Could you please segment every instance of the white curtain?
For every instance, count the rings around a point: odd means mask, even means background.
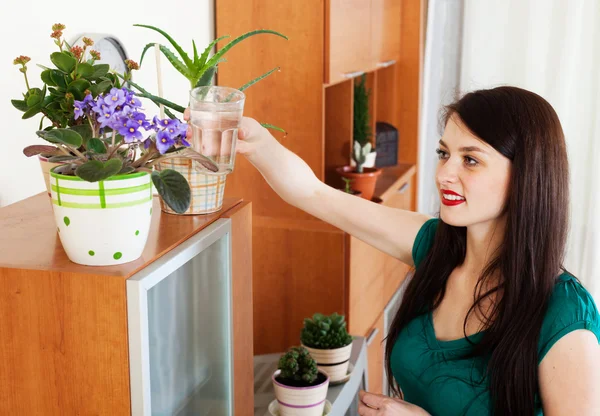
[[[460,57],[460,93],[482,88],[490,88],[500,85],[515,85],[535,92],[548,100],[558,113],[566,136],[571,172],[571,223],[565,267],[580,279],[591,293],[600,301],[600,142],[600,0],[464,0],[462,23],[462,47],[456,46]],[[434,164],[427,163],[433,151],[432,142],[437,140],[437,132],[431,127],[437,120],[432,104],[441,104],[456,92],[444,85],[428,65],[442,62],[449,52],[437,51],[430,43],[443,34],[444,23],[437,22],[437,30],[428,25],[425,61],[423,113],[421,124],[421,176],[419,208],[421,212],[431,212],[433,208],[429,191],[423,192],[427,179],[433,177]],[[431,0],[429,9],[431,25],[431,13],[440,14],[440,10],[432,10],[432,6],[449,7],[441,0]],[[449,16],[447,22],[454,23],[457,18]]]

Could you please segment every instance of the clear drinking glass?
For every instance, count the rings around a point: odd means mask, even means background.
[[[190,93],[190,124],[193,132],[191,141],[191,145],[194,150],[212,159],[219,167],[219,172],[204,172],[208,174],[220,175],[229,173],[233,171],[235,160],[235,151],[238,135],[238,131],[242,118],[245,95],[240,91],[233,88],[214,86],[206,86],[192,89]]]

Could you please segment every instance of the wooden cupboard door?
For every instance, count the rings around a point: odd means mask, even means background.
[[[383,339],[384,327],[383,314],[381,314],[376,321],[374,325],[369,332],[364,335],[367,337],[367,354],[368,376],[368,386],[367,388],[370,393],[382,394],[383,383],[384,363],[384,348]]]
[[[396,208],[407,210],[412,210],[412,194],[413,196],[412,188],[414,185],[414,175],[411,179],[399,187],[384,203],[385,205]]]
[[[400,57],[401,12],[402,10],[402,0],[371,0],[371,37],[372,59],[377,67],[385,67],[399,61]]]
[[[373,68],[374,66],[371,53],[371,18],[370,14],[371,0],[327,0],[326,4],[325,41],[326,48],[325,63],[325,82],[330,84],[354,77]]]

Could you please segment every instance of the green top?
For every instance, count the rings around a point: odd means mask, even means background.
[[[464,359],[459,357],[472,347],[466,338],[448,341],[437,341],[434,331],[431,312],[414,319],[402,330],[394,346],[391,356],[391,366],[394,377],[404,394],[404,399],[423,408],[433,415],[455,416],[462,415],[482,415],[491,414],[491,400],[488,388],[488,377],[482,378],[482,358]],[[593,332],[600,342],[600,316],[593,299],[583,286],[572,276],[566,273],[559,276],[542,325],[538,348],[538,363],[540,363],[552,346],[562,337],[572,331],[579,329],[587,329]],[[426,222],[419,231],[415,240],[412,255],[417,268],[431,247],[439,220],[434,218]],[[484,331],[468,337],[475,344],[481,340]],[[541,401],[536,397],[536,415],[543,415]]]

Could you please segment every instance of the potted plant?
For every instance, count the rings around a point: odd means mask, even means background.
[[[376,155],[376,150],[371,141],[372,137],[372,133],[370,119],[369,104],[369,100],[371,92],[366,86],[366,76],[364,73],[354,85],[353,118],[353,141],[358,142],[361,148],[365,148],[368,143],[371,143],[371,147],[366,153],[365,161],[363,166],[367,168],[371,168],[375,167]],[[356,166],[355,160],[351,157],[351,166]]]
[[[343,191],[350,194],[361,197],[360,196],[362,195],[361,191],[356,190],[351,187],[351,182],[352,184],[353,180],[349,178],[342,177],[342,178],[345,183],[345,185]]]
[[[286,353],[282,355],[278,363],[278,368],[272,376],[272,380],[276,398],[278,402],[281,416],[322,416],[325,404],[329,382],[329,376],[317,368],[317,363],[305,347],[292,347]]]
[[[156,27],[148,25],[137,24],[133,26],[146,28],[159,33],[168,41],[176,53],[172,52],[167,46],[149,42],[144,48],[140,60],[141,65],[147,51],[153,47],[158,47],[175,69],[183,75],[189,82],[191,90],[211,86],[219,64],[226,61],[223,56],[234,46],[249,37],[260,34],[272,34],[287,39],[283,34],[270,30],[257,30],[246,33],[234,39],[218,50],[213,56],[209,56],[213,48],[221,41],[230,36],[224,36],[216,39],[207,46],[200,55],[197,51],[195,41],[192,39],[193,51],[190,55],[166,32]],[[218,211],[222,207],[226,178],[229,171],[208,174],[204,171],[198,171],[190,160],[184,160],[173,159],[167,162],[162,162],[156,165],[157,170],[170,169],[176,170],[186,177],[190,178],[192,191],[192,202],[188,210],[183,214],[203,214]],[[188,105],[179,105],[160,97],[156,97],[135,83],[131,82],[131,86],[136,89],[140,96],[151,99],[155,104],[164,106],[165,114],[172,118],[176,118],[173,112],[183,113]],[[241,96],[243,105],[243,91],[252,85],[272,74],[280,68],[276,67],[243,85],[236,91],[227,94],[227,101],[233,101],[233,97]],[[241,120],[241,109],[236,125],[232,125],[231,120],[227,120],[228,128],[232,131],[230,140],[234,143],[229,149],[231,153],[229,165],[233,165],[235,153],[234,149],[237,138],[237,129]],[[191,143],[193,150],[208,155],[200,138],[194,133],[195,140]],[[203,88],[200,94],[208,96],[218,96],[219,94],[206,94],[210,91],[224,87]],[[285,132],[280,128],[263,122],[262,126]],[[162,210],[169,212],[173,212],[167,204],[162,204]],[[192,114],[192,124],[195,116]],[[209,156],[214,159],[213,155]]]
[[[369,93],[366,88],[365,83],[365,76],[363,75],[360,82],[355,84],[354,107],[353,134],[353,149],[350,166],[337,167],[337,172],[344,178],[352,179],[354,189],[361,191],[363,198],[370,200],[373,196],[377,179],[381,173],[380,169],[373,167],[375,162],[376,154],[372,149],[371,136],[371,128],[369,118],[369,112],[368,103]]]
[[[22,119],[28,119],[41,114],[38,130],[47,131],[56,128],[71,128],[77,131],[88,129],[84,122],[74,117],[74,101],[83,99],[87,91],[96,95],[107,91],[114,87],[116,79],[115,75],[109,73],[109,64],[94,64],[100,57],[100,53],[92,49],[93,43],[92,39],[84,38],[84,47],[77,46],[71,47],[62,36],[65,25],[58,23],[52,26],[51,37],[58,49],[50,55],[51,67],[39,65],[44,69],[41,73],[42,89],[30,85],[27,73],[27,65],[30,61],[29,57],[22,55],[14,59],[13,64],[19,66],[19,70],[24,76],[26,90],[21,99],[10,100],[14,107],[23,113]],[[44,145],[36,145],[25,147],[23,151],[27,157],[37,156],[40,162],[48,194],[50,195],[49,170],[61,163],[48,161],[50,157],[65,154],[65,148],[51,143]],[[82,58],[89,54],[88,60]]]
[[[345,316],[334,313],[328,316],[317,312],[313,317],[304,319],[304,326],[301,332],[301,340],[302,346],[306,348],[312,356],[317,362],[319,369],[326,372],[330,377],[332,382],[338,381],[344,378],[347,374],[352,347],[352,336],[347,333]]]

